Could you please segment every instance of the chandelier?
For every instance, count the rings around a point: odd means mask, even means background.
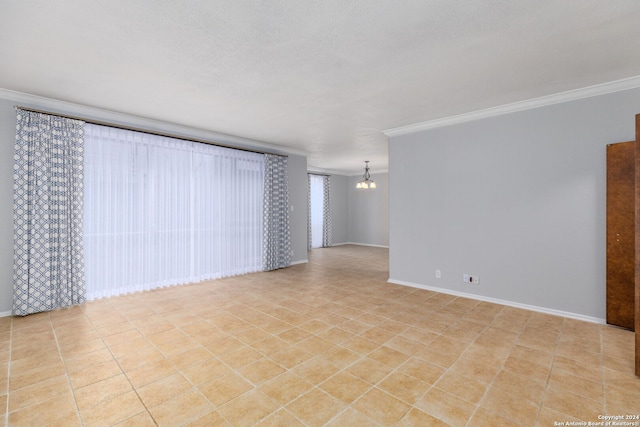
[[[363,180],[357,183],[356,188],[359,189],[375,189],[376,185],[374,181],[370,178],[369,167],[368,165],[369,161],[365,161],[365,172],[363,176]]]

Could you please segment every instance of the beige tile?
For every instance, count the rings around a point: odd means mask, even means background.
[[[371,359],[364,357],[345,369],[345,371],[365,381],[370,384],[375,384],[381,380],[391,372],[393,368]]]
[[[204,348],[200,346],[195,347],[190,349],[183,352],[170,355],[166,358],[179,370],[186,369],[193,365],[201,363],[213,358],[213,356],[209,351]]]
[[[389,394],[376,388],[373,388],[352,404],[353,408],[370,418],[378,421],[385,425],[392,425],[398,422],[412,407]]]
[[[146,412],[141,412],[129,418],[114,425],[116,427],[153,427],[157,426],[155,422],[149,413],[145,411]]]
[[[408,360],[410,356],[406,354],[392,348],[386,346],[382,346],[373,351],[366,356],[369,358],[375,360],[391,367],[396,367]]]
[[[308,425],[315,426],[319,426],[325,424],[343,410],[345,406],[341,401],[318,389],[315,388],[300,397],[287,405],[286,409]]]
[[[151,408],[159,405],[173,398],[186,392],[193,387],[191,383],[184,378],[179,372],[151,383],[136,389],[137,393],[147,408]]]
[[[220,360],[221,360],[230,366],[234,368],[239,368],[261,359],[264,357],[262,354],[253,348],[247,345],[242,345],[242,346],[227,353],[223,354],[219,356]]]
[[[373,426],[379,424],[370,418],[359,412],[351,408],[347,408],[337,416],[330,421],[330,422],[325,425],[328,427],[342,427],[365,426]]]
[[[138,388],[158,380],[169,376],[177,372],[176,368],[172,365],[170,361],[166,359],[160,359],[162,360],[153,361],[145,364],[132,370],[127,371],[126,374],[129,379],[134,386],[134,387]]]
[[[165,360],[165,356],[153,346],[152,348],[144,349],[125,355],[117,357],[117,362],[125,372],[131,371],[148,363],[157,362]]]
[[[250,345],[259,341],[261,341],[271,336],[272,335],[256,327],[252,326],[240,332],[233,333],[237,339],[246,344]]]
[[[478,408],[469,421],[469,425],[478,426],[520,427],[522,425],[507,419],[497,414],[493,413],[481,408]],[[544,426],[551,426],[555,425],[553,421],[549,422],[543,423],[538,422],[537,425]],[[555,423],[560,420],[565,421],[563,417],[554,419]]]
[[[290,369],[312,358],[313,356],[312,354],[297,347],[289,347],[282,350],[272,354],[268,357],[285,368]]]
[[[237,369],[239,373],[255,385],[259,385],[279,375],[285,371],[285,368],[268,359],[261,359]]]
[[[430,415],[414,407],[404,416],[396,426],[399,427],[449,427],[450,425],[441,420]],[[498,425],[496,424],[473,424],[478,426],[483,425]]]
[[[603,370],[601,364],[586,364],[582,363],[578,364],[573,360],[556,354],[553,363],[553,371],[558,370],[591,380],[597,382],[603,382]]]
[[[216,408],[243,394],[254,388],[248,381],[234,373],[229,373],[199,386],[199,390]]]
[[[76,307],[19,318],[0,318],[0,408],[9,408],[8,425],[29,424],[63,426],[102,424],[128,426],[165,424],[208,425],[394,425],[552,425],[556,421],[595,420],[598,413],[636,413],[640,396],[640,385],[633,373],[634,334],[620,329],[387,283],[388,250],[347,245],[309,253],[310,263],[268,273],[240,276],[96,301]],[[383,396],[407,410],[401,417],[378,413]],[[351,273],[358,262],[365,266],[356,277]],[[151,418],[138,394],[159,418]],[[75,399],[69,391],[69,380],[74,387]],[[225,414],[215,409],[225,406]]]
[[[265,355],[269,355],[288,348],[289,344],[285,341],[273,336],[267,338],[250,344],[253,348]]]
[[[379,383],[377,387],[406,403],[412,405],[424,395],[431,385],[425,382],[419,380],[412,376],[405,374],[400,371],[397,371],[392,373]]]
[[[540,403],[524,399],[520,395],[515,395],[509,390],[496,386],[492,386],[487,392],[481,402],[480,406],[490,412],[515,422],[520,425],[527,426],[534,425],[537,414],[540,408]]]
[[[9,408],[9,412],[13,412],[33,404],[50,399],[63,394],[69,395],[70,389],[66,375],[61,375],[15,390],[10,393]],[[6,389],[6,385],[3,392],[3,394]]]
[[[290,371],[294,373],[312,384],[317,385],[333,375],[339,370],[339,369],[321,357],[315,357],[305,362],[298,365]]]
[[[381,345],[384,344],[395,336],[394,333],[382,328],[378,327],[373,327],[362,333],[360,336],[366,339],[372,341]]]
[[[124,394],[132,390],[131,384],[123,373],[98,382],[73,390],[78,407],[82,411],[87,410],[92,407],[101,403],[112,399],[119,395]]]
[[[438,380],[446,371],[446,369],[442,367],[424,360],[417,357],[412,357],[397,369],[402,372],[428,384],[435,384]]]
[[[475,405],[436,388],[431,388],[421,400],[416,403],[416,407],[426,413],[451,425],[457,426],[460,425],[466,425],[476,408]]]
[[[354,319],[351,319],[339,325],[341,328],[353,334],[361,334],[371,328],[371,325]]]
[[[313,385],[291,372],[287,371],[281,375],[267,382],[260,386],[260,390],[272,399],[282,405],[285,405],[311,389]]]
[[[60,376],[65,374],[64,366],[60,363],[53,364],[48,364],[26,370],[27,371],[15,372],[16,370],[12,365],[9,379],[9,388],[10,392],[16,390],[47,380]]]
[[[585,422],[583,419],[572,417],[568,415],[550,408],[548,407],[542,406],[539,413],[537,422],[536,426],[552,426],[557,425],[561,423],[565,423],[565,425],[571,425],[570,422],[572,422],[576,425],[580,425]]]
[[[340,372],[319,385],[320,388],[331,395],[337,398],[346,404],[350,404],[356,400],[367,391],[371,388],[371,384],[368,383],[346,372]]]
[[[537,363],[528,357],[514,356],[513,354],[507,358],[504,364],[504,370],[512,372],[526,377],[531,378],[535,381],[543,382],[544,383],[550,374],[551,368],[542,364]]]
[[[75,340],[63,346],[63,345],[60,346],[61,352],[65,358],[70,357],[74,357],[83,354],[94,352],[94,351],[106,348],[104,341],[100,338],[90,340],[86,341],[82,340]]]
[[[542,402],[546,388],[546,384],[533,380],[530,377],[509,371],[503,370],[497,375],[492,384],[493,387],[499,388],[510,394],[535,403],[538,404]]]
[[[342,369],[350,365],[354,362],[362,357],[360,354],[352,351],[343,347],[338,346],[333,349],[318,356],[323,359],[324,359],[333,365],[341,369]]]
[[[564,389],[595,401],[602,401],[603,393],[603,386],[602,382],[597,382],[568,373],[561,370],[553,370],[548,381],[548,385]]]
[[[360,354],[365,355],[369,353],[379,347],[381,345],[376,342],[371,341],[360,336],[356,336],[342,343],[341,342],[341,346],[350,350],[356,352]]]
[[[312,335],[311,333],[300,328],[296,327],[287,330],[277,335],[277,337],[285,341],[290,344],[294,344],[301,341],[311,337]]]
[[[293,427],[298,426],[302,427],[305,425],[297,419],[289,412],[284,409],[281,409],[276,412],[263,419],[255,425],[258,427],[274,427],[289,426]]]
[[[639,408],[638,402],[640,402],[640,392],[621,387],[610,385],[605,385],[605,397],[607,413],[611,414],[615,413],[622,414],[635,414],[639,411],[638,406]]]
[[[211,405],[198,391],[191,390],[183,394],[179,395],[152,408],[149,408],[149,411],[156,422],[161,426],[165,425],[167,426],[182,425],[195,420],[214,409]]]
[[[348,331],[339,327],[334,327],[324,331],[317,334],[318,337],[330,342],[334,344],[338,344],[342,343],[356,335],[352,332]]]
[[[329,341],[323,339],[316,336],[311,337],[306,339],[295,344],[296,347],[301,349],[311,354],[315,355],[323,353],[331,350],[335,348],[335,344]]]
[[[134,390],[126,393],[118,395],[108,400],[80,412],[82,420],[85,425],[111,425],[119,423],[145,411],[144,407]]]
[[[50,399],[40,401],[32,405],[21,408],[8,414],[9,426],[33,426],[50,424],[58,421],[58,420],[72,416],[76,414],[76,407],[71,392],[67,392],[56,396]]]
[[[231,427],[231,425],[218,411],[212,411],[185,425],[191,427]]]
[[[552,409],[583,420],[597,420],[598,415],[603,414],[603,401],[598,402],[581,396],[570,391],[553,386],[548,386],[544,396],[543,405]]]
[[[463,376],[459,375],[452,371],[446,373],[435,383],[435,387],[439,389],[471,403],[477,404],[484,395],[488,387],[486,382],[476,380],[475,378]]]
[[[46,427],[76,427],[74,426],[80,427],[83,425],[81,421],[79,413],[75,412],[70,412],[64,415],[52,422],[46,425]]]
[[[281,406],[259,390],[254,389],[223,405],[218,410],[221,414],[235,426],[254,426],[257,422],[266,418]]]

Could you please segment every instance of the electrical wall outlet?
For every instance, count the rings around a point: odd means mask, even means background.
[[[438,280],[439,279],[442,277],[441,270],[435,270],[435,276]]]
[[[479,285],[479,276],[476,275],[466,274],[467,273],[463,274],[463,282],[467,284],[470,284]]]

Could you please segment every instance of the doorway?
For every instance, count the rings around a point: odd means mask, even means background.
[[[326,175],[312,174],[308,174],[309,198],[308,240],[308,249],[327,247],[331,245],[330,197],[329,198],[330,182],[330,177]]]

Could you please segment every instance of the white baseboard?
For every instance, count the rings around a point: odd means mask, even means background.
[[[306,259],[302,260],[293,262],[290,263],[290,266],[293,265],[308,263],[308,259]]]
[[[446,294],[473,299],[518,308],[569,318],[599,324],[606,324],[606,319],[589,316],[587,316],[580,314],[531,305],[473,294],[435,287],[409,282],[391,279],[387,280],[390,283],[417,288]]]
[[[8,317],[12,315],[11,311],[3,311],[5,312],[0,312],[0,317]]]
[[[333,243],[332,246],[352,245],[364,246],[371,247],[385,248],[388,249],[389,247],[390,246],[380,245],[368,244],[352,242],[345,242],[343,243]]]

